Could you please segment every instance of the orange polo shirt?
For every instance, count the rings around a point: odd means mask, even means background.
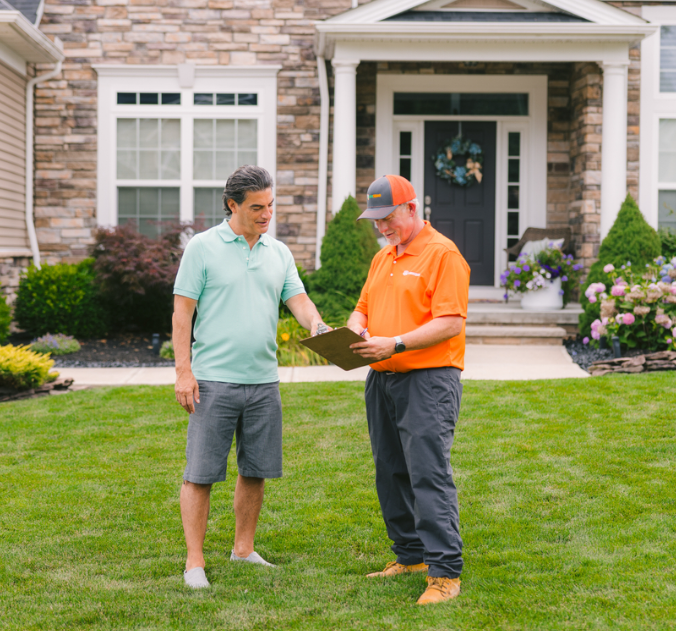
[[[373,336],[395,337],[416,329],[437,317],[446,316],[460,316],[466,320],[470,269],[454,243],[425,222],[425,226],[401,255],[397,256],[397,246],[384,247],[373,259],[366,282],[355,310],[367,315],[369,333]],[[418,369],[451,366],[464,370],[465,336],[464,322],[462,331],[458,336],[425,349],[408,351],[371,365],[376,371],[403,372]]]

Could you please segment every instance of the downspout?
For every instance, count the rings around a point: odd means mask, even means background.
[[[319,148],[318,188],[317,207],[317,220],[316,241],[315,270],[319,269],[321,265],[320,258],[322,241],[325,234],[326,224],[327,200],[328,149],[329,131],[329,92],[325,58],[317,55],[317,61],[320,97],[320,125]]]
[[[40,252],[35,229],[33,205],[34,199],[34,151],[33,138],[34,116],[33,108],[34,100],[34,88],[36,84],[49,80],[58,75],[61,71],[63,61],[59,60],[53,70],[29,80],[26,87],[26,158],[25,169],[26,187],[25,191],[26,209],[26,224],[34,265],[40,270]],[[63,46],[58,38],[55,42],[62,50]]]

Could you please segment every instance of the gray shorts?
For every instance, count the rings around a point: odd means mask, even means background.
[[[263,384],[238,384],[198,380],[200,403],[195,405],[195,413],[190,415],[187,436],[186,456],[187,464],[183,476],[184,480],[199,484],[209,484],[226,480],[227,461],[234,434],[236,438],[237,463],[240,475],[247,477],[266,478],[277,478],[282,476],[282,408],[278,382]]]

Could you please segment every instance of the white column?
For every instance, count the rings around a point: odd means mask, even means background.
[[[347,196],[356,194],[356,69],[360,60],[351,60],[334,59],[332,63],[335,78],[334,91],[334,123],[333,146],[332,189],[332,211],[335,216]]]
[[[628,98],[627,85],[627,62],[603,63],[603,98],[602,143],[601,202],[601,240],[605,237],[612,226],[627,193],[627,102]]]

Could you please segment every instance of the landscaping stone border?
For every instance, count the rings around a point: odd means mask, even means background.
[[[654,353],[614,359],[596,361],[590,366],[589,371],[592,376],[599,376],[611,373],[636,373],[669,370],[676,370],[676,351],[664,351]]]
[[[75,380],[71,378],[61,378],[49,383],[47,383],[40,387],[22,391],[18,391],[6,388],[0,388],[0,402],[5,402],[23,399],[32,398],[48,395],[53,391],[60,392],[64,392],[69,390]]]

